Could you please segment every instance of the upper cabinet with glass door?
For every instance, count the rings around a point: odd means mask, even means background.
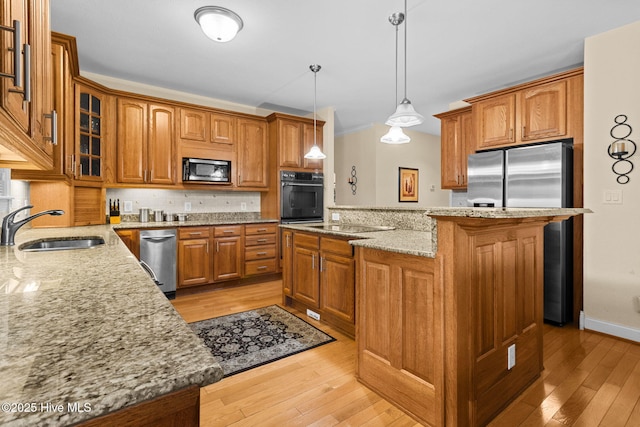
[[[78,180],[103,181],[103,175],[102,171],[105,147],[104,146],[104,114],[105,108],[104,101],[105,95],[92,89],[87,88],[81,85],[76,85],[76,91],[77,113],[77,139],[76,137],[77,144],[74,161],[75,178]]]

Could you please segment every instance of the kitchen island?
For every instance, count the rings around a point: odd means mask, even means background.
[[[357,376],[359,380],[403,409],[424,424],[436,426],[485,425],[525,389],[538,378],[542,369],[543,275],[543,227],[548,223],[591,211],[584,209],[425,208],[411,210],[411,215],[420,224],[419,235],[431,241],[408,239],[404,230],[381,231],[379,235],[362,233],[348,243],[355,245],[356,283],[356,337],[358,352]],[[335,207],[344,221],[375,225],[395,225],[388,223],[397,219],[397,226],[410,227],[409,210],[377,208]]]
[[[2,377],[0,423],[4,426],[55,426],[81,423],[100,425],[106,423],[104,416],[116,417],[113,425],[124,425],[126,421],[151,424],[172,419],[180,425],[198,425],[199,388],[222,379],[222,370],[209,351],[188,326],[128,250],[109,225],[52,229],[25,229],[18,232],[15,246],[0,248],[0,372]],[[18,249],[23,242],[59,236],[95,236],[104,238],[105,244],[88,249],[41,252],[26,252]]]

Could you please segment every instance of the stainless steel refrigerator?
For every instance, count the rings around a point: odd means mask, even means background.
[[[519,207],[573,207],[573,149],[571,140],[562,141],[509,149],[483,152],[470,155],[468,161],[468,200],[470,206]],[[573,302],[573,220],[551,223],[544,228],[544,317],[546,321],[559,325],[572,321]]]

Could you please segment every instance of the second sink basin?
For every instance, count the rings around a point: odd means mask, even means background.
[[[104,239],[99,236],[74,236],[72,237],[48,238],[40,239],[24,243],[17,248],[22,251],[51,251],[77,249],[86,249],[101,245],[105,243]]]

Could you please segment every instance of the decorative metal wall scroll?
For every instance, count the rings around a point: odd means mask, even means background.
[[[637,147],[634,141],[628,138],[632,132],[632,127],[627,123],[627,116],[622,114],[615,117],[614,121],[616,124],[610,129],[610,136],[615,140],[608,147],[608,155],[615,160],[612,166],[612,170],[617,176],[616,181],[620,184],[624,184],[628,183],[630,179],[628,175],[633,169],[635,165],[628,159],[635,154]]]
[[[352,166],[351,172],[351,176],[348,178],[348,182],[351,186],[352,194],[356,195],[357,188],[357,184],[356,167]]]

